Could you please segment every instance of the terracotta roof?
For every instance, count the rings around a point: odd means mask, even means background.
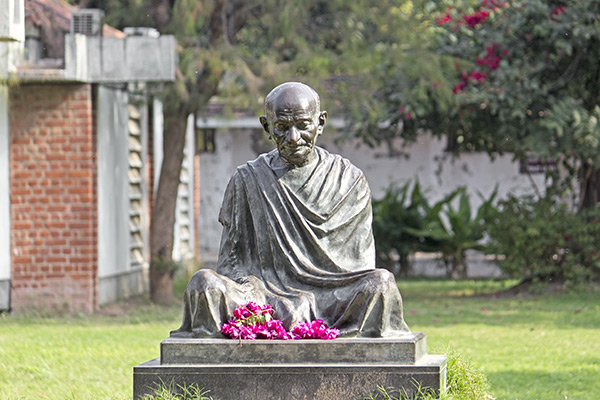
[[[106,24],[104,24],[103,27],[103,36],[106,37],[124,38],[126,37],[125,33],[117,29]]]
[[[70,31],[70,23],[72,6],[62,0],[25,0],[25,19],[30,21],[35,25],[39,27],[49,22],[51,22],[56,25],[65,32]]]

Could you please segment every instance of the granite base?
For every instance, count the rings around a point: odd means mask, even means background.
[[[194,385],[208,391],[213,398],[222,400],[237,399],[243,400],[260,398],[266,400],[292,399],[297,400],[320,399],[324,400],[359,399],[376,392],[378,386],[398,388],[409,396],[414,395],[418,386],[438,392],[444,390],[446,382],[446,357],[442,355],[427,355],[424,333],[413,333],[404,338],[390,339],[337,339],[333,341],[314,340],[294,341],[275,341],[259,340],[242,342],[217,339],[167,339],[161,343],[161,357],[134,367],[134,399],[138,399],[146,394],[152,394],[159,383],[187,386]]]

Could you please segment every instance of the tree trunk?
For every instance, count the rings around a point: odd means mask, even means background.
[[[600,170],[596,168],[591,163],[583,162],[580,172],[580,194],[579,209],[594,207],[600,200]]]
[[[167,304],[174,301],[172,287],[174,270],[165,266],[171,265],[174,237],[175,213],[180,176],[186,140],[186,127],[187,115],[183,115],[183,111],[165,116],[165,133],[163,143],[163,159],[159,181],[152,212],[150,235],[151,256],[150,271],[150,292],[151,300],[156,303]]]
[[[218,92],[218,87],[223,71],[220,67],[212,68],[209,62],[202,66],[195,64],[185,64],[187,71],[183,71],[178,67],[175,85],[163,93],[163,100],[165,116],[165,130],[163,140],[163,159],[157,192],[156,191],[152,213],[150,235],[151,256],[150,269],[150,296],[152,301],[158,303],[169,303],[173,301],[172,283],[174,272],[172,258],[176,204],[186,138],[186,126],[187,116],[205,106],[209,99]],[[208,21],[216,21],[216,27],[211,26],[209,48],[215,47],[226,33],[226,41],[231,42],[248,18],[254,16],[260,9],[260,5],[247,5],[245,0],[219,0],[213,5],[212,16],[208,17]],[[172,23],[174,0],[151,0],[151,14],[159,31],[164,33],[168,25]],[[185,52],[197,52],[201,50],[193,46],[182,46],[179,50],[180,57]],[[173,27],[178,32],[183,33],[185,27]],[[190,74],[190,68],[195,68],[194,74]],[[192,80],[186,77],[193,76]]]
[[[400,270],[398,274],[397,275],[401,277],[406,278],[408,277],[411,269],[410,259],[409,258],[409,254],[401,254],[400,257],[399,262]]]
[[[461,279],[467,279],[467,267],[466,258],[464,252],[460,252],[462,253],[452,256],[452,263],[451,278],[456,280]]]

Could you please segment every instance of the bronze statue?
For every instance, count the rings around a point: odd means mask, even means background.
[[[371,194],[363,173],[346,159],[315,146],[316,140],[323,131],[328,114],[320,109],[319,95],[309,86],[296,82],[289,82],[278,86],[267,95],[265,106],[266,113],[259,120],[277,148],[237,168],[227,187],[219,218],[223,228],[217,270],[200,270],[191,279],[184,296],[184,319],[181,327],[170,335],[176,337],[221,337],[220,328],[238,305],[251,301],[273,305],[276,318],[280,319],[288,330],[298,322],[322,319],[329,327],[338,328],[341,336],[380,337],[398,337],[410,331],[403,319],[401,297],[392,274],[386,270],[376,269],[372,227]]]

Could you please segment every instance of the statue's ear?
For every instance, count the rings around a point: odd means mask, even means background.
[[[328,116],[327,111],[322,111],[319,116],[318,118],[319,122],[319,134],[321,134],[323,130]]]
[[[267,117],[264,115],[263,115],[259,117],[259,120],[265,131],[268,133],[269,137],[271,136],[269,127],[269,123]]]

